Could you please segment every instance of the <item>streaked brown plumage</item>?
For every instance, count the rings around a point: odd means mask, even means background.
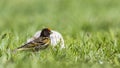
[[[50,36],[51,32],[50,29],[46,28],[44,28],[41,33],[40,37],[39,37],[36,39],[21,46],[16,49],[19,50],[31,49],[35,51],[40,51],[38,50],[44,49],[48,47],[50,43]]]

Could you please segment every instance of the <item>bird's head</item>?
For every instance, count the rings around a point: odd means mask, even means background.
[[[49,37],[52,32],[51,31],[49,28],[45,28],[43,29],[42,29],[40,37]]]

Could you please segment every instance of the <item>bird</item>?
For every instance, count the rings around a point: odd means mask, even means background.
[[[51,30],[52,33],[50,35],[50,46],[52,46],[54,48],[59,45],[60,47],[60,49],[64,49],[65,47],[64,39],[61,33],[55,30]],[[36,32],[33,36],[34,37],[32,37],[27,40],[27,44],[28,43],[34,40],[35,39],[36,39],[40,36],[42,31],[40,30]]]
[[[46,49],[50,44],[50,34],[52,34],[51,30],[48,28],[44,28],[43,30],[42,28],[41,34],[36,38],[29,42],[28,42],[25,44],[21,46],[16,49],[15,50],[15,51],[22,50],[30,50],[30,49],[34,51],[38,51],[44,49]]]
[[[49,46],[52,45],[50,46],[57,47],[55,46],[60,45],[60,49],[61,49],[65,48],[64,41],[64,40],[61,33],[57,32],[59,31],[52,30],[49,28],[43,28],[43,29],[36,32],[33,36],[34,37],[32,37],[29,39],[27,41],[24,45],[22,45],[19,47],[18,47],[11,52],[14,52],[26,50],[31,50],[35,52],[41,50],[45,49]]]

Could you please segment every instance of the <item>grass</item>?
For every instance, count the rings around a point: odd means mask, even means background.
[[[119,0],[88,0],[35,0],[0,0],[0,68],[31,68],[58,68],[56,67],[63,68],[115,68],[119,68],[120,66],[120,19],[119,21],[120,16],[119,11],[120,13],[120,7]],[[24,43],[29,38],[34,35],[35,32],[43,28],[45,27],[49,27],[54,30],[58,31],[63,35],[65,42],[66,48],[62,50],[59,49],[59,45],[56,49],[49,47],[48,48],[37,53],[29,52],[19,52],[15,54],[11,53],[11,50],[19,46]]]

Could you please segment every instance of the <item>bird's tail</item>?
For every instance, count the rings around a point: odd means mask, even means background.
[[[28,44],[25,44],[19,47],[17,47],[17,49],[26,48],[27,48]]]
[[[15,53],[19,51],[24,51],[32,49],[30,48],[31,44],[25,44],[21,46],[16,48],[17,49],[15,49],[11,51]]]

